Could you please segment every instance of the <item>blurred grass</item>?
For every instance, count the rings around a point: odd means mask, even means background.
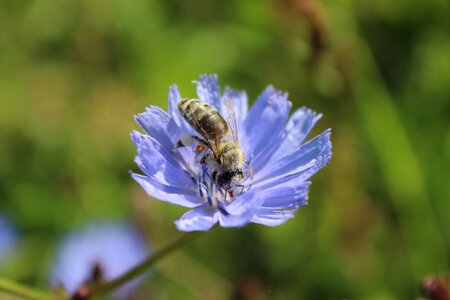
[[[203,298],[210,299],[217,288],[216,298],[261,299],[412,299],[419,294],[418,283],[424,275],[448,271],[450,236],[450,189],[448,184],[450,161],[450,59],[449,4],[446,0],[422,1],[308,1],[304,0],[211,2],[198,0],[188,2],[135,0],[131,1],[21,1],[5,0],[0,3],[0,211],[15,220],[22,236],[19,249],[0,269],[0,274],[34,285],[48,287],[46,276],[56,241],[70,228],[92,220],[111,218],[134,218],[155,247],[169,241],[176,233],[172,222],[185,210],[149,199],[129,177],[128,170],[136,170],[133,161],[135,150],[129,139],[129,131],[137,128],[132,117],[150,104],[166,107],[169,84],[178,83],[183,96],[195,96],[195,86],[190,82],[203,73],[218,73],[221,84],[247,90],[252,101],[268,83],[288,92],[295,107],[305,105],[325,114],[314,133],[333,127],[333,158],[331,164],[314,178],[308,206],[300,210],[296,218],[281,227],[267,228],[252,225],[240,230],[215,230],[166,261],[135,299]],[[182,273],[174,272],[177,262],[184,267]]]
[[[437,215],[426,194],[423,176],[410,143],[388,93],[377,77],[376,70],[367,48],[361,45],[360,51],[363,62],[359,64],[367,75],[372,70],[375,74],[371,74],[369,84],[360,81],[360,71],[356,69],[354,84],[355,97],[361,110],[361,114],[366,124],[368,136],[372,139],[373,146],[382,165],[381,172],[385,179],[388,192],[391,196],[405,244],[406,250],[417,285],[425,274],[434,272],[444,265],[448,265],[442,234],[436,221]]]

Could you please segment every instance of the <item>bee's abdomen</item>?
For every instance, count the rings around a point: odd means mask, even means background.
[[[219,140],[228,133],[229,129],[227,123],[217,110],[217,109],[210,105],[197,99],[183,99],[178,103],[178,107],[181,114],[190,125],[200,133],[208,139],[213,139]]]

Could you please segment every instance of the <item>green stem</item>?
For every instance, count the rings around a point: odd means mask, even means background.
[[[43,292],[34,289],[12,281],[2,278],[0,278],[0,291],[6,292],[6,293],[21,297],[21,298],[31,300],[47,300],[52,299],[52,296]]]
[[[110,292],[129,281],[141,275],[147,271],[158,261],[179,248],[201,235],[204,232],[194,232],[192,233],[185,233],[171,243],[162,248],[155,252],[151,255],[144,261],[140,264],[133,268],[123,275],[113,280],[100,285],[94,288],[89,296],[96,296],[106,294]]]

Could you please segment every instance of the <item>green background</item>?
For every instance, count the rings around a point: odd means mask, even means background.
[[[133,219],[154,249],[176,238],[178,234],[173,223],[186,209],[150,199],[130,177],[128,171],[137,169],[133,161],[135,149],[129,138],[130,131],[138,128],[132,117],[151,104],[167,108],[167,92],[170,84],[177,83],[184,97],[195,97],[195,87],[191,82],[202,74],[217,73],[222,87],[228,86],[247,91],[252,102],[269,83],[288,93],[295,109],[304,105],[324,114],[312,134],[332,127],[333,157],[331,163],[313,178],[309,205],[299,210],[294,220],[275,228],[252,225],[239,229],[215,229],[161,262],[134,299],[413,299],[418,298],[420,283],[425,276],[448,272],[450,237],[450,17],[448,0],[420,1],[416,0],[338,1],[291,0],[281,1],[171,1],[42,0],[38,1],[0,0],[0,211],[14,220],[21,235],[19,247],[0,270],[0,275],[43,289],[48,288],[47,275],[57,242],[68,229],[81,227],[89,221]]]

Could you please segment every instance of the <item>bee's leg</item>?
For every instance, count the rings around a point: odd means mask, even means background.
[[[252,184],[251,183],[247,186],[246,186],[242,184],[237,185],[235,186],[241,188],[241,190],[239,194],[240,195],[241,195],[247,192],[251,189]],[[230,195],[232,198],[234,195],[234,194],[231,190]]]
[[[193,142],[197,142],[205,147],[209,146],[208,145],[208,143],[204,140],[197,136],[193,135],[186,134],[182,134],[176,144],[176,148],[192,146],[195,143]]]
[[[191,138],[195,140],[198,144],[196,148],[195,146],[195,151],[198,153],[202,153],[205,149],[210,147],[208,143],[208,142],[203,139],[202,139],[197,136],[193,135],[191,135]]]
[[[209,153],[205,153],[201,158],[199,161],[202,165],[206,165],[207,161],[209,158]]]
[[[193,137],[193,136],[186,134],[182,134],[176,144],[177,149],[178,148],[190,146],[195,142],[195,139]]]
[[[235,195],[233,190],[227,190],[229,191],[225,191],[225,202],[227,201],[227,197],[228,195],[231,202],[232,198],[234,198]]]
[[[253,173],[251,165],[251,163],[253,159],[253,154],[251,154],[250,157],[246,163],[247,171],[248,174],[253,181]]]
[[[251,188],[252,187],[252,183],[250,183],[247,187],[247,189],[242,193],[244,193],[248,192]]]
[[[177,149],[179,148],[191,146],[194,142],[194,140],[191,135],[186,134],[182,134],[177,142],[176,141],[175,148],[171,149],[171,153],[177,153]]]
[[[170,151],[175,154],[176,153],[178,148],[186,147],[190,147],[195,143],[199,143],[196,147],[195,151],[199,154],[205,150],[208,146],[207,142],[204,140],[194,135],[183,134],[177,142],[175,148]]]
[[[198,142],[206,146],[209,145],[207,141],[197,136],[194,136],[193,134],[192,138],[193,138]]]
[[[245,186],[241,184],[242,185],[236,185],[241,188],[241,190],[240,194],[243,194],[244,192],[244,190]]]
[[[253,173],[252,168],[250,165],[247,170],[247,171],[250,176],[251,180],[253,180]]]

